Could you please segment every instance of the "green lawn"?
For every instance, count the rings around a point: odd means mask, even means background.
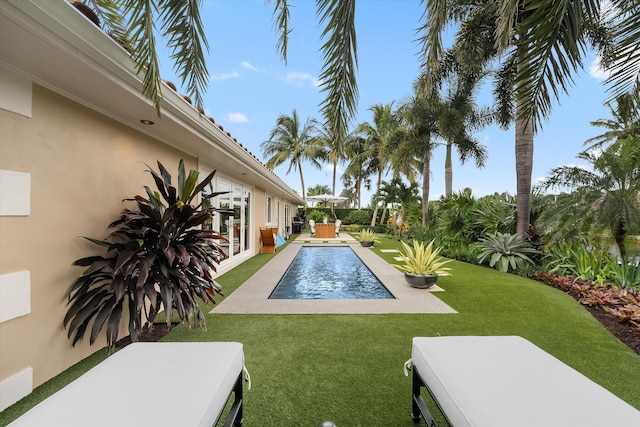
[[[252,379],[252,389],[245,393],[245,426],[317,426],[329,419],[339,426],[411,426],[411,381],[401,373],[403,364],[410,356],[412,337],[444,335],[520,335],[529,340],[640,409],[640,357],[607,332],[586,310],[562,292],[534,281],[462,262],[453,262],[453,277],[440,278],[438,284],[447,291],[435,294],[460,314],[334,315],[249,315],[207,314],[208,329],[204,331],[179,325],[165,337],[164,341],[238,341],[244,344],[246,363]],[[78,368],[72,369],[37,389],[35,395],[26,398],[0,415],[0,422],[4,425],[32,405],[38,398],[62,386],[76,375],[104,358],[104,352],[100,351]],[[262,254],[218,278],[228,295],[274,255]],[[399,246],[398,242],[384,237],[373,250],[390,262],[393,255],[380,253],[380,249]]]

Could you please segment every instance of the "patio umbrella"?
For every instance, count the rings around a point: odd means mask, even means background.
[[[347,197],[337,196],[330,194],[322,194],[320,195],[307,196],[306,199],[307,201],[320,203],[338,203],[349,199]]]

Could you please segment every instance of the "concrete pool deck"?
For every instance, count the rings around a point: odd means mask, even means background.
[[[405,282],[403,274],[378,256],[371,249],[362,247],[354,238],[344,232],[334,239],[316,239],[307,234],[302,234],[283,249],[277,252],[275,257],[260,269],[236,290],[215,307],[210,313],[257,314],[358,314],[417,313],[455,313],[457,312],[431,293],[444,290],[436,286],[428,290],[412,288]],[[269,296],[301,247],[306,245],[310,246],[323,245],[350,246],[360,258],[393,295],[396,299],[361,299],[269,300]]]

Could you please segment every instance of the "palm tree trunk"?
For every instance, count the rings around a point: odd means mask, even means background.
[[[425,154],[424,158],[423,169],[422,176],[423,174],[422,187],[422,224],[425,226],[428,218],[428,204],[429,200],[430,180],[430,158],[431,154],[430,151]]]
[[[534,149],[533,128],[531,120],[522,120],[516,119],[515,149],[517,189],[517,233],[519,236],[526,237],[530,222],[531,184],[532,178],[533,156]],[[516,113],[519,117],[518,111],[521,104],[518,104]]]
[[[453,174],[452,167],[452,144],[448,142],[446,146],[445,170],[445,195],[449,197],[452,193],[452,178]]]
[[[619,250],[622,262],[626,264],[626,254],[625,239],[627,230],[627,226],[625,221],[621,219],[617,221],[614,232],[614,238]]]
[[[381,166],[378,169],[378,174],[376,187],[376,191],[375,195],[379,197],[380,191],[382,174],[383,170]],[[375,206],[370,226],[372,227],[376,225],[376,220],[378,212],[378,202],[376,199]]]
[[[306,198],[304,182],[303,174],[300,160],[298,160],[298,168],[300,175],[301,187],[302,193],[302,197],[305,198]]]

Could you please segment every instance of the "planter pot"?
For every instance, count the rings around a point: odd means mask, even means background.
[[[373,241],[360,241],[361,246],[366,247],[372,247],[374,243]]]
[[[417,288],[425,289],[430,287],[434,285],[438,279],[438,275],[415,275],[407,273],[404,273],[405,281],[411,286]]]

